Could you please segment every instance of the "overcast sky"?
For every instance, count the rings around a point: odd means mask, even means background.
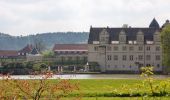
[[[38,33],[51,32],[59,32],[76,31],[76,32],[80,31],[84,31],[88,32],[91,25],[94,27],[107,27],[105,26],[114,27],[120,27],[124,24],[127,24],[133,27],[148,27],[149,24],[154,17],[155,17],[161,26],[164,23],[166,19],[170,19],[170,0],[0,0],[0,32],[8,33],[12,35],[25,35]]]

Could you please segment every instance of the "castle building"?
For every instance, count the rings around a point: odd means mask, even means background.
[[[159,72],[163,71],[162,70],[162,50],[160,46],[161,42],[160,33],[161,29],[158,23],[155,18],[154,18],[150,24],[149,27],[135,28],[129,27],[126,25],[120,28],[113,28],[107,27],[105,28],[91,27],[88,42],[88,62],[97,62],[99,65],[101,72],[113,72],[118,73],[122,72],[127,73],[134,73],[139,72],[141,66],[154,66],[154,71]]]

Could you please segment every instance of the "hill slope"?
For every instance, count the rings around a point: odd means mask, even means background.
[[[55,43],[61,43],[59,44],[68,43],[87,43],[89,33],[87,32],[55,32],[51,33],[43,33],[34,35],[24,36],[13,36],[6,34],[0,33],[0,50],[19,50],[28,44],[33,44],[37,41],[41,42],[42,43],[47,47],[45,48],[52,48]]]

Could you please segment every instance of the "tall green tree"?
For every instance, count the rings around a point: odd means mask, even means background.
[[[162,50],[163,54],[163,67],[164,65],[163,69],[165,73],[170,73],[170,24],[166,25],[162,30],[161,35],[161,40],[162,48],[163,52]]]

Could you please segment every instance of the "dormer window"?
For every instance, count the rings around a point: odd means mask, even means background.
[[[120,43],[124,43],[122,44],[126,43],[126,35],[124,30],[120,30],[122,31],[119,33],[119,39]]]
[[[140,29],[137,33],[137,39],[136,40],[138,44],[143,44],[144,42],[144,34]]]
[[[107,29],[103,29],[100,34],[100,44],[108,44],[109,42],[109,33],[105,30]]]

